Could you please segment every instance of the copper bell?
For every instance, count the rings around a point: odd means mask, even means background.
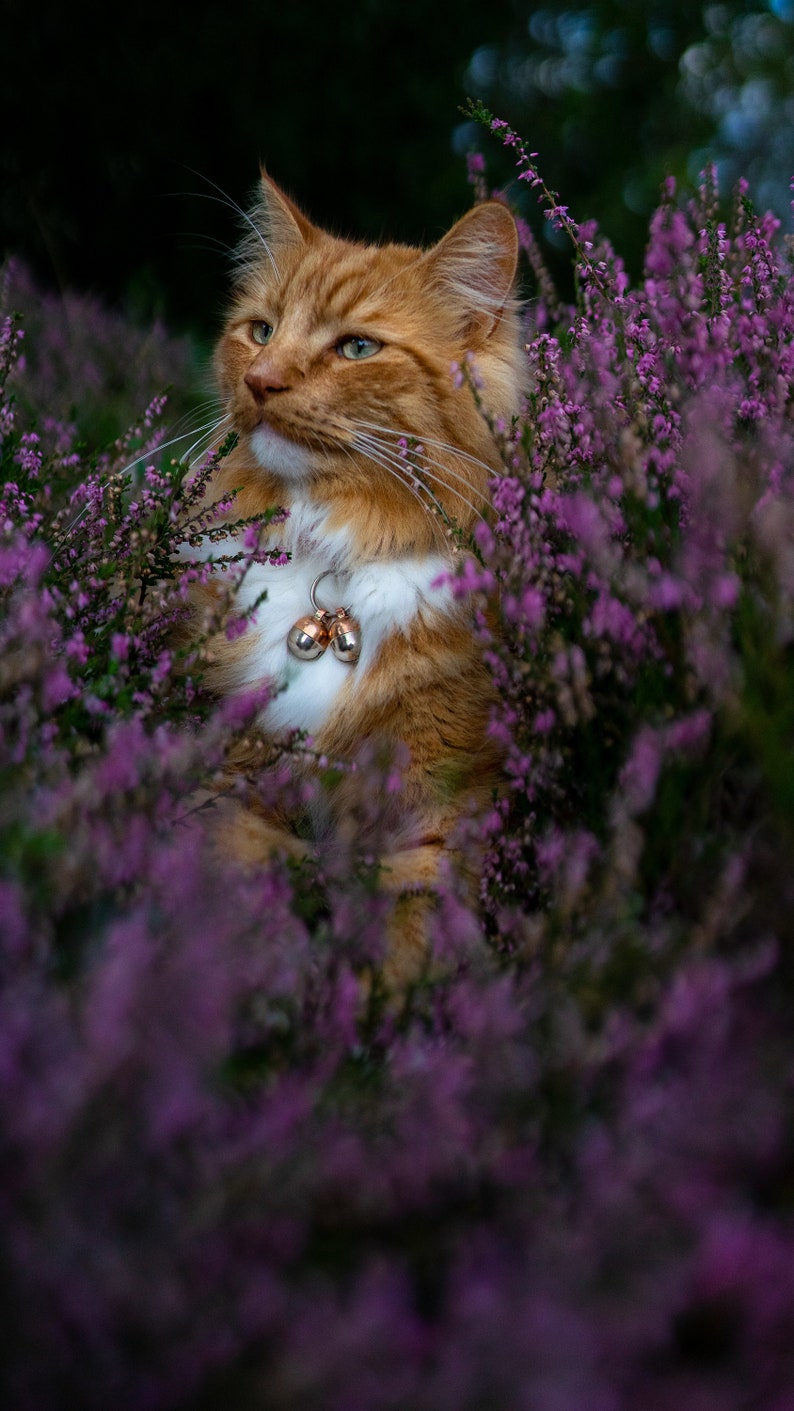
[[[290,629],[287,639],[288,650],[297,659],[306,661],[318,658],[326,649],[329,644],[329,632],[326,623],[326,614],[319,609],[315,614],[302,617]]]
[[[345,663],[352,665],[358,661],[361,650],[361,636],[359,623],[349,615],[345,609],[338,609],[329,629],[330,647],[337,659]]]

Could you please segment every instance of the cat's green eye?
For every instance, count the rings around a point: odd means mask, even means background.
[[[252,321],[251,328],[251,336],[254,342],[263,346],[269,342],[273,335],[274,330],[272,325],[262,320]]]
[[[348,360],[361,360],[369,357],[379,352],[383,345],[377,339],[356,335],[345,337],[337,345],[337,351]]]

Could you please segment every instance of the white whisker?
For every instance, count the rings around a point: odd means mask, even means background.
[[[420,439],[417,445],[409,449],[407,454],[429,466],[435,467],[462,484],[473,493],[477,493],[485,504],[490,503],[490,498],[486,492],[481,491],[463,474],[447,464],[428,455],[424,448],[424,441]],[[458,493],[453,486],[448,486],[454,493]]]
[[[157,446],[143,452],[124,467],[109,474],[100,487],[102,494],[112,482],[128,473],[142,462],[152,460],[170,447],[194,434],[197,428],[194,427]],[[214,418],[199,428],[201,433],[182,459],[186,461],[203,439],[210,443],[224,423],[231,421],[231,417],[228,413],[220,418]],[[88,501],[64,530],[53,547],[53,553],[57,552],[61,545],[77,526],[90,509],[92,501]]]
[[[273,252],[252,217],[219,186],[209,178],[194,169],[186,168],[215,189],[220,195],[214,196],[207,192],[198,192],[192,193],[201,199],[212,200],[225,205],[239,216],[250,228],[257,240],[264,250],[278,280],[281,276]],[[246,261],[237,254],[234,258],[245,264]]]
[[[431,436],[408,430],[398,430],[390,427],[386,428],[375,423],[360,419],[356,419],[356,424],[384,435],[392,436],[398,439],[404,438],[432,446],[436,449],[446,451],[458,458],[478,467],[486,471],[489,477],[497,477],[501,473],[494,470],[492,466],[459,447]]]
[[[415,496],[424,509],[428,509],[422,498],[423,491],[445,522],[450,523],[450,516],[425,480],[423,475],[413,473],[410,464],[371,437],[364,438],[363,433],[356,433],[353,444],[371,460],[386,469]],[[477,517],[482,517],[473,505],[468,506]],[[440,485],[445,484],[437,478],[428,475],[428,478],[435,479]]]
[[[405,477],[405,464],[389,457],[374,441],[365,442],[356,436],[353,441],[353,448],[394,477],[403,488],[407,489],[430,519],[434,532],[440,540],[441,544],[445,546],[444,538],[428,506],[422,498],[421,490],[423,490],[441,515],[446,518],[443,507],[428,487]],[[351,448],[346,445],[342,447],[351,455]]]
[[[201,445],[202,441],[206,443],[200,455],[204,455],[208,449],[209,445],[217,436],[218,431],[223,427],[225,423],[230,423],[232,419],[231,415],[227,413],[211,428],[209,432],[204,431],[187,451],[182,459],[187,460],[190,464],[192,470],[194,462],[190,462],[190,458],[196,448]]]
[[[108,478],[108,482],[129,472],[143,461],[160,455],[163,451],[194,434],[198,430],[201,434],[181,459],[187,460],[192,452],[205,436],[209,439],[222,427],[224,423],[231,420],[229,413],[214,419],[197,428],[193,427],[148,450],[144,451],[122,468],[112,473]]]
[[[354,432],[356,438],[364,438],[384,455],[389,456],[392,464],[404,476],[410,476],[413,467],[407,457],[403,457],[393,448],[364,432]],[[479,519],[483,519],[482,512],[459,490],[442,477],[435,474],[420,463],[416,468],[415,473],[423,478],[420,483],[424,483],[424,476],[441,487],[446,489],[464,504]],[[448,471],[452,476],[461,480],[470,489],[475,489],[463,477],[459,476],[453,471]],[[432,496],[439,509],[443,510],[436,497]],[[430,489],[425,485],[426,492],[432,495]],[[448,467],[440,466],[441,469],[448,470]],[[431,460],[430,464],[440,464]],[[482,498],[487,502],[487,496]]]
[[[216,418],[220,416],[219,398],[213,397],[193,406],[168,427],[174,440],[179,436],[186,438],[202,428],[201,423],[197,426],[190,424],[196,422],[198,418],[207,417],[211,412]]]

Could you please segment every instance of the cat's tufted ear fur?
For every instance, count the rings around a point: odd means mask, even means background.
[[[257,227],[268,244],[276,248],[291,245],[308,243],[316,232],[315,227],[262,167],[261,172],[260,196],[255,215]]]
[[[518,258],[518,236],[514,220],[506,206],[496,201],[489,201],[476,206],[460,219],[451,229],[424,257],[430,279],[443,293],[447,303],[457,314],[461,332],[479,333],[482,338],[489,337],[506,307],[513,307],[513,294]]]

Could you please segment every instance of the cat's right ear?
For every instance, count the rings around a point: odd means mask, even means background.
[[[255,215],[257,225],[268,244],[276,248],[291,245],[309,243],[316,229],[268,174],[263,166],[261,170],[261,185],[260,198]]]
[[[518,236],[515,221],[506,206],[496,201],[489,201],[473,207],[424,257],[432,280],[444,293],[448,306],[456,316],[462,332],[473,337],[488,338],[507,308],[512,307],[518,255]]]

